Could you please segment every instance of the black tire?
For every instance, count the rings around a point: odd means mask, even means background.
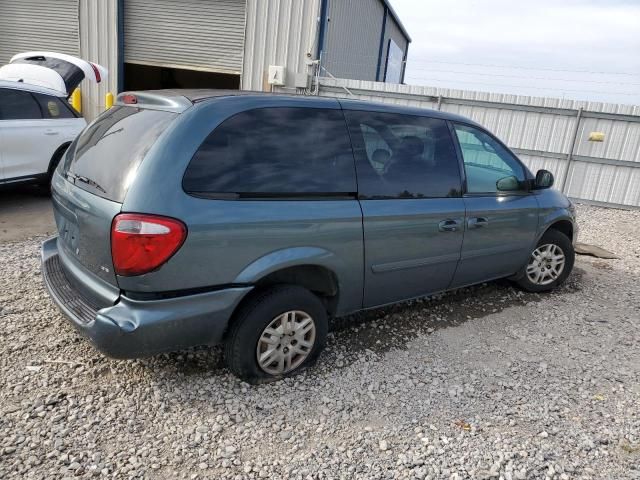
[[[46,176],[43,182],[38,185],[41,194],[47,196],[51,195],[51,185],[54,172],[62,158],[67,150],[69,145],[65,145],[58,148],[54,154],[50,162],[49,168],[47,172]]]
[[[527,261],[516,283],[519,287],[529,292],[543,292],[552,290],[562,284],[570,274],[573,268],[575,259],[575,251],[571,241],[565,234],[557,230],[551,229],[545,233],[535,247],[536,249],[547,244],[553,244],[560,248],[565,257],[565,262],[563,270],[557,278],[552,282],[545,285],[541,285],[533,282],[529,277],[526,272],[527,267],[530,261],[531,256]]]
[[[250,383],[261,383],[289,376],[314,363],[325,346],[328,328],[328,321],[326,308],[320,299],[308,290],[302,287],[293,285],[278,285],[257,293],[248,299],[240,307],[232,321],[224,342],[224,352],[225,362],[230,371],[242,379]],[[256,352],[259,340],[264,330],[275,318],[284,313],[293,310],[304,312],[310,316],[315,326],[315,340],[309,354],[299,366],[283,374],[276,374],[268,373],[261,368],[258,362]]]

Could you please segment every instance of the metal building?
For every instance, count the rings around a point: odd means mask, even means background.
[[[404,83],[404,73],[409,44],[411,39],[388,0],[323,0],[320,30],[320,47],[324,72],[339,78],[376,81],[392,83]]]
[[[252,90],[267,90],[273,88],[268,76],[270,66],[280,67],[276,84],[281,89],[304,88],[322,60],[322,73],[348,78],[401,82],[410,39],[387,0],[57,0],[1,0],[0,5],[0,65],[7,63],[15,53],[32,50],[54,51],[79,56],[105,66],[109,71],[109,81],[99,86],[83,85],[83,113],[91,119],[104,109],[104,96],[107,91],[114,93],[125,90],[169,88],[224,88]]]

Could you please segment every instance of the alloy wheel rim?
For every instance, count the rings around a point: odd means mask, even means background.
[[[555,281],[562,273],[565,267],[565,256],[563,251],[558,245],[552,244],[545,244],[535,249],[532,253],[526,269],[526,273],[529,280],[536,285],[547,285]]]
[[[258,364],[263,371],[272,375],[280,375],[290,372],[302,364],[312,351],[316,336],[316,327],[313,318],[304,311],[292,310],[283,313],[275,317],[262,332],[257,343],[256,356]]]

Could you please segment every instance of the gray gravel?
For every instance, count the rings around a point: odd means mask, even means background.
[[[315,367],[292,379],[256,387],[242,383],[222,369],[219,349],[201,349],[136,361],[115,361],[102,357],[66,323],[47,297],[40,278],[38,254],[40,238],[0,246],[0,478],[238,478],[394,478],[497,479],[640,478],[640,237],[640,213],[580,206],[581,241],[597,244],[620,255],[619,261],[579,257],[574,274],[561,290],[547,295],[525,294],[500,281],[431,299],[373,312],[334,325],[327,351]]]

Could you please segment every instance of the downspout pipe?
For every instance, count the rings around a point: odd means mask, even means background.
[[[328,6],[329,0],[322,0],[320,10],[320,21],[318,42],[316,56],[317,59],[321,59],[321,54],[324,50],[324,46],[326,34],[328,15]]]
[[[117,73],[117,93],[124,91],[124,74],[125,76],[124,67],[125,66],[124,59],[124,53],[125,43],[124,38],[125,34],[124,29],[124,0],[117,0]]]

